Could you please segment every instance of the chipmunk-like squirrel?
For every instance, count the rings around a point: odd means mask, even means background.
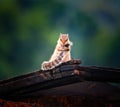
[[[49,61],[44,61],[41,66],[41,69],[44,70],[49,70],[54,68],[64,62],[66,62],[70,60],[71,60],[71,52],[70,54],[72,43],[69,39],[69,35],[67,34],[62,34],[60,33],[59,39],[58,39],[56,47]]]

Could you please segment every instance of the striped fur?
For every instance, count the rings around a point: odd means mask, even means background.
[[[68,34],[60,34],[60,36],[57,43],[55,50],[49,61],[44,61],[42,64],[41,69],[44,70],[49,70],[54,68],[64,62],[71,60],[71,56],[70,52],[72,43],[69,39],[69,38]]]
[[[64,56],[65,52],[63,51],[61,51],[58,56],[57,56],[55,60],[51,61],[44,61],[42,64],[42,68],[40,69],[44,70],[48,70],[52,69],[57,66],[61,64],[63,59],[64,59]]]

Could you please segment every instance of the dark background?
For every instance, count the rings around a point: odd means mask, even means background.
[[[35,71],[36,70],[41,68],[41,64],[44,60],[48,60],[52,53],[55,47],[58,38],[60,33],[69,33],[71,41],[73,42],[72,52],[72,58],[76,58],[81,59],[84,65],[91,65],[113,67],[120,68],[120,0],[0,0],[0,79],[5,79],[19,75]]]

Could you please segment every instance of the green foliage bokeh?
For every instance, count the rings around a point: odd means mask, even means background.
[[[52,53],[57,42],[60,33],[69,33],[71,41],[73,42],[72,52],[72,58],[76,58],[81,59],[84,65],[108,66],[111,67],[120,67],[120,42],[119,44],[120,38],[120,1],[118,0],[69,0],[12,0],[0,0],[0,79],[4,79],[30,72],[32,72],[35,70],[40,69],[41,64],[43,60],[48,60]]]

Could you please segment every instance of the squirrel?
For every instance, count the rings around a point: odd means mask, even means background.
[[[60,33],[59,39],[58,39],[56,47],[49,61],[44,61],[41,66],[41,69],[44,70],[49,70],[54,68],[64,62],[66,62],[70,60],[71,60],[71,52],[70,54],[72,44],[73,44],[69,39],[69,35],[68,34],[64,34]]]

